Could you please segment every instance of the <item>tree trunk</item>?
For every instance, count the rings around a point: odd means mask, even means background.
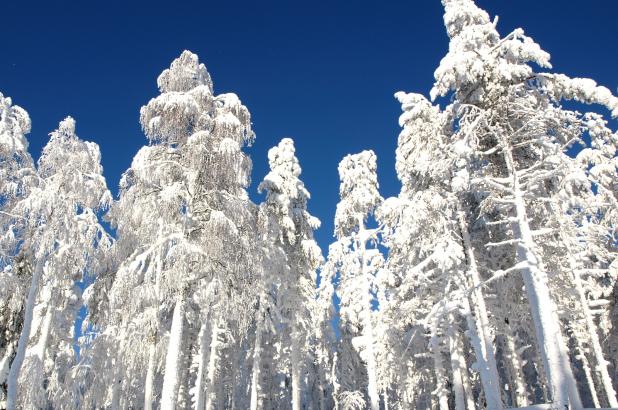
[[[385,410],[389,410],[389,404],[388,395],[388,391],[385,389],[383,393],[384,409]]]
[[[466,393],[464,389],[462,371],[462,358],[455,339],[455,331],[452,324],[449,327],[449,345],[452,376],[452,388],[454,392],[455,404],[455,410],[465,410]],[[454,318],[450,317],[452,321]]]
[[[51,324],[53,320],[54,309],[53,302],[54,301],[50,301],[47,307],[40,334],[39,339],[35,347],[33,352],[39,359],[41,364],[43,364],[45,358],[47,346],[51,329]]]
[[[152,410],[153,398],[153,392],[154,376],[155,366],[156,344],[156,339],[150,342],[149,350],[147,371],[145,383],[144,396],[144,410]]]
[[[216,376],[218,363],[217,362],[220,347],[220,343],[219,339],[222,332],[220,326],[220,322],[218,318],[216,318],[212,326],[209,360],[208,364],[207,379],[206,409],[207,410],[213,410],[216,397]]]
[[[506,363],[505,368],[508,374],[511,385],[511,397],[513,401],[513,404],[519,407],[525,407],[529,405],[526,389],[526,384],[523,373],[523,362],[515,344],[515,336],[511,327],[510,324],[504,324],[504,343],[503,347],[505,351],[504,355],[508,362]]]
[[[194,394],[196,398],[195,401],[195,410],[203,410],[205,405],[205,373],[209,342],[207,324],[202,323],[199,335],[200,344],[198,369],[194,388],[195,390]]]
[[[493,342],[491,336],[491,330],[484,297],[482,293],[480,276],[478,270],[474,253],[466,221],[465,215],[462,211],[458,211],[459,223],[468,264],[468,274],[471,284],[474,289],[470,297],[475,314],[473,326],[470,322],[472,318],[468,316],[469,332],[473,332],[480,342],[475,349],[477,365],[479,369],[480,377],[488,407],[494,409],[502,409],[503,405],[501,397],[499,385],[500,381],[497,369]],[[463,303],[468,305],[468,312],[470,307],[468,300]],[[477,345],[473,342],[473,346]]]
[[[291,336],[291,356],[292,378],[292,406],[293,410],[301,410],[301,364],[299,340],[299,336],[295,325],[294,324]]]
[[[610,407],[614,408],[618,408],[618,402],[607,367],[607,362],[604,357],[602,348],[599,340],[597,327],[592,316],[586,295],[579,273],[576,268],[576,264],[570,252],[568,256],[576,291],[588,331],[588,333],[596,363],[596,369],[599,373],[607,400]],[[589,378],[591,391],[595,389],[593,378]],[[593,391],[593,396],[596,396],[596,391]]]
[[[121,372],[122,367],[120,363],[116,363],[117,370],[114,372],[114,377],[112,381],[112,393],[111,406],[111,410],[120,410],[120,393],[122,382],[122,377],[121,379],[122,370]]]
[[[434,369],[436,380],[436,388],[434,392],[436,394],[438,401],[438,406],[439,410],[449,410],[447,385],[447,376],[444,368],[440,343],[440,338],[438,334],[439,317],[434,317],[431,326],[431,334],[430,343],[434,364]]]
[[[14,353],[15,347],[15,343],[9,343],[5,351],[4,355],[0,361],[0,385],[3,385],[8,375],[10,361]]]
[[[339,405],[339,390],[340,386],[339,382],[337,378],[337,374],[336,370],[338,366],[338,361],[337,352],[334,352],[333,357],[333,361],[331,369],[331,374],[330,374],[332,382],[333,390],[333,395],[332,395],[334,402],[334,410],[339,410],[340,406]]]
[[[165,371],[162,394],[161,405],[161,410],[173,410],[176,405],[179,386],[179,379],[180,365],[182,354],[182,344],[184,313],[184,303],[182,296],[178,296],[175,305],[170,333],[170,338],[167,351]]]
[[[451,367],[453,378],[452,382],[455,399],[455,410],[474,410],[474,404],[472,401],[472,394],[469,382],[468,372],[462,346],[460,330],[456,324],[454,315],[450,315],[449,338],[449,344],[451,363]]]
[[[260,391],[260,375],[261,353],[261,344],[262,334],[263,318],[261,312],[258,314],[258,318],[256,326],[256,334],[253,355],[251,387],[250,408],[252,410],[257,410],[258,406]]]
[[[534,323],[538,350],[543,362],[543,366],[553,404],[560,408],[567,408],[571,406],[575,408],[581,408],[581,402],[560,327],[559,318],[549,289],[547,275],[539,258],[534,251],[535,245],[527,217],[524,196],[520,186],[519,177],[514,162],[511,149],[503,135],[501,135],[501,143],[508,172],[512,180],[513,197],[515,212],[514,222],[512,222],[513,239],[517,240],[516,259],[521,271]]]
[[[24,309],[24,321],[17,348],[17,352],[10,368],[7,383],[8,387],[7,394],[7,410],[15,410],[18,396],[18,382],[21,369],[25,356],[27,346],[31,331],[33,316],[33,312],[39,285],[40,279],[43,273],[44,267],[44,262],[42,257],[37,262],[33,274],[31,284]]]
[[[581,366],[586,378],[586,382],[588,385],[592,401],[595,408],[601,408],[597,392],[596,384],[593,376],[591,370],[589,361],[586,355],[586,350],[582,343],[581,339],[576,335],[572,335],[575,341],[576,347],[576,357],[580,357],[579,358],[581,362]]]

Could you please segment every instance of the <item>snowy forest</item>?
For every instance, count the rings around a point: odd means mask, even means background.
[[[248,195],[253,162],[244,150],[255,139],[249,110],[235,93],[216,94],[209,72],[195,54],[185,50],[156,79],[160,93],[141,107],[139,119],[146,140],[121,178],[118,198],[113,198],[103,173],[99,146],[78,137],[74,118],[61,120],[36,163],[28,149],[29,114],[0,93],[0,409],[340,409],[559,409],[618,408],[618,112],[618,97],[590,78],[572,78],[552,71],[549,54],[519,28],[505,35],[498,32],[498,21],[471,0],[442,0],[449,47],[434,73],[434,84],[427,94],[396,92],[402,110],[395,158],[400,194],[383,199],[378,184],[376,155],[370,150],[345,156],[339,164],[340,200],[336,207],[333,243],[323,251],[313,237],[321,222],[310,213],[310,194],[304,185],[293,139],[285,138],[267,153],[270,171],[258,185],[264,201],[255,204]]]

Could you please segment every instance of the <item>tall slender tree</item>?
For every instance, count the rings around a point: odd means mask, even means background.
[[[283,249],[288,269],[284,270],[285,275],[279,278],[280,284],[278,291],[276,307],[282,316],[289,339],[291,368],[292,390],[292,409],[298,410],[302,408],[303,390],[309,386],[303,386],[302,374],[310,369],[308,358],[311,353],[309,349],[312,341],[311,328],[312,306],[315,302],[316,270],[322,259],[321,252],[313,238],[313,231],[319,227],[320,221],[307,212],[307,203],[310,196],[299,177],[302,170],[295,155],[294,143],[291,139],[285,138],[268,152],[270,171],[257,190],[266,192],[267,197],[262,209],[266,222],[270,225],[271,239]]]
[[[367,398],[369,407],[373,410],[379,409],[378,373],[375,352],[374,314],[376,302],[377,283],[376,276],[383,263],[383,258],[377,246],[377,229],[367,228],[375,210],[382,201],[378,188],[376,169],[376,155],[371,151],[364,151],[358,154],[346,156],[339,165],[340,185],[340,199],[335,216],[335,233],[337,240],[329,249],[329,264],[327,268],[338,272],[336,292],[340,299],[341,358],[342,362],[341,377],[342,386],[349,395],[360,391]]]

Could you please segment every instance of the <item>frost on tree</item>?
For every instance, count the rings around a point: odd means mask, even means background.
[[[615,257],[615,216],[616,140],[600,114],[569,111],[560,106],[560,101],[572,99],[586,104],[601,104],[616,116],[618,100],[606,89],[587,79],[571,79],[563,75],[536,72],[529,63],[550,69],[549,55],[519,29],[502,38],[487,13],[466,0],[445,0],[445,23],[450,39],[449,51],[436,71],[432,98],[452,94],[453,102],[447,109],[453,117],[453,142],[461,159],[453,174],[463,179],[469,190],[471,244],[480,262],[479,269],[496,303],[489,307],[502,322],[501,349],[504,355],[502,366],[511,386],[504,394],[514,406],[548,401],[557,406],[605,405],[616,406],[616,400],[599,342],[599,321],[590,315],[611,290],[600,290],[603,275],[610,280],[608,267]]]
[[[32,185],[36,183],[36,173],[32,159],[28,151],[28,142],[25,136],[30,132],[31,125],[29,116],[21,107],[14,105],[9,97],[4,97],[0,92],[0,406],[6,401],[7,381],[10,364],[14,357],[17,349],[17,344],[23,323],[23,305],[32,271],[31,258],[19,249],[25,225],[16,208],[17,204],[28,194]]]
[[[326,396],[325,364],[323,360],[313,361],[315,341],[312,327],[315,307],[316,270],[322,261],[321,251],[313,238],[313,232],[321,223],[307,211],[307,205],[310,195],[299,178],[301,170],[295,151],[294,143],[290,138],[284,138],[277,146],[270,149],[268,154],[270,171],[258,188],[260,192],[265,191],[267,195],[266,201],[261,205],[260,214],[266,241],[276,248],[269,253],[269,265],[264,267],[264,275],[277,275],[266,282],[266,289],[275,293],[274,300],[269,308],[276,312],[274,324],[280,324],[276,342],[289,353],[279,359],[290,363],[282,370],[291,380],[291,394],[280,393],[291,398],[291,408],[298,410],[307,406],[307,398],[325,404]]]
[[[109,203],[110,199],[100,163],[100,151],[96,144],[82,141],[75,135],[75,121],[70,116],[60,123],[58,130],[53,132],[37,164],[37,182],[12,210],[23,220],[21,252],[26,254],[33,271],[23,305],[24,319],[15,357],[11,364],[8,379],[7,408],[57,407],[61,403],[77,401],[76,393],[70,388],[71,371],[76,359],[74,348],[74,325],[78,311],[82,305],[81,291],[78,285],[86,274],[96,272],[99,255],[109,246],[109,238],[100,224],[97,213]]]
[[[192,404],[209,408],[216,406],[223,388],[219,379],[228,368],[221,363],[224,355],[240,355],[239,351],[225,349],[234,331],[239,338],[246,329],[244,316],[251,305],[245,299],[252,289],[251,248],[254,244],[255,207],[249,202],[245,189],[249,182],[251,162],[240,148],[253,140],[249,112],[234,94],[214,95],[209,73],[194,54],[185,50],[157,80],[161,94],[141,109],[140,122],[151,144],[141,149],[122,178],[120,197],[110,210],[110,219],[117,232],[118,239],[113,251],[119,265],[107,283],[95,283],[92,293],[93,305],[108,306],[109,312],[98,317],[99,335],[92,341],[89,359],[108,369],[88,376],[102,389],[88,389],[87,399],[94,406],[183,408]],[[106,360],[100,358],[110,350],[118,353]]]
[[[462,175],[454,176],[458,163],[458,145],[451,142],[451,127],[449,111],[443,112],[419,94],[396,93],[404,111],[399,120],[403,128],[398,140],[396,169],[403,188],[397,197],[387,199],[378,210],[377,215],[382,226],[384,244],[388,249],[387,269],[381,279],[382,296],[380,314],[383,339],[385,369],[384,382],[391,390],[392,401],[420,408],[435,406],[445,409],[453,399],[456,408],[461,409],[481,399],[473,393],[482,389],[489,408],[499,408],[501,404],[493,341],[481,288],[468,295],[468,289],[478,285],[478,273],[474,256],[466,243],[467,227],[462,219],[467,210],[467,201],[460,195],[463,187]],[[470,371],[474,368],[481,378],[480,386]]]
[[[148,140],[121,179],[118,199],[112,202],[103,177],[98,146],[78,139],[71,117],[59,123],[36,166],[28,151],[29,116],[0,93],[0,408],[289,409],[387,409],[618,408],[618,160],[618,134],[611,116],[618,117],[618,97],[593,81],[550,72],[550,56],[520,29],[501,37],[495,20],[469,0],[442,0],[450,49],[436,70],[430,101],[421,94],[397,92],[402,109],[395,165],[402,190],[384,201],[378,190],[376,157],[372,150],[346,156],[339,165],[340,199],[335,215],[335,240],[324,263],[313,235],[320,222],[308,212],[309,193],[300,178],[301,170],[292,139],[286,138],[268,152],[270,170],[257,189],[266,196],[258,207],[248,197],[252,162],[244,150],[254,139],[249,111],[234,93],[215,94],[209,73],[195,54],[185,51],[158,77],[159,94],[140,109],[140,124]],[[88,308],[78,341],[74,329],[81,307]],[[114,230],[114,241],[99,222],[102,215]]]
[[[374,330],[376,319],[376,311],[377,275],[383,264],[383,257],[377,247],[378,229],[367,227],[382,199],[378,191],[376,156],[372,151],[364,151],[358,154],[346,156],[339,164],[340,188],[340,198],[335,217],[335,234],[337,241],[330,246],[327,266],[322,270],[325,274],[323,280],[337,280],[336,293],[340,300],[339,313],[341,338],[338,351],[339,363],[338,376],[341,387],[339,393],[344,409],[348,401],[360,401],[373,410],[380,409],[380,396],[378,374],[378,364],[376,360],[376,335]]]

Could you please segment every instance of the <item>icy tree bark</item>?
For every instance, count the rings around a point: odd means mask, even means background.
[[[325,383],[324,378],[323,369],[318,369],[317,375],[319,384],[319,407],[317,407],[321,410],[325,410],[325,392],[326,394],[325,387]]]
[[[291,341],[291,355],[292,377],[292,406],[293,410],[301,410],[301,379],[301,358],[298,333],[295,328],[292,330]]]
[[[40,363],[44,363],[49,337],[51,330],[51,324],[53,320],[53,314],[54,310],[53,301],[50,301],[47,307],[45,315],[41,329],[40,336],[37,344],[34,349],[34,355],[38,356]]]
[[[145,381],[144,398],[144,410],[152,410],[153,393],[154,375],[155,362],[156,346],[156,339],[150,341],[149,346],[149,350],[147,372]]]
[[[120,410],[120,393],[122,382],[121,374],[122,374],[121,368],[122,368],[121,364],[116,363],[117,368],[114,373],[114,377],[112,381],[112,387],[111,410]]]
[[[200,343],[198,369],[194,388],[195,400],[195,410],[203,410],[205,405],[205,373],[209,342],[208,337],[208,332],[206,324],[202,324],[199,335]]]
[[[4,355],[0,361],[0,384],[4,384],[8,375],[9,367],[10,360],[13,355],[15,349],[14,344],[9,344],[6,350]]]
[[[444,368],[440,344],[440,338],[438,334],[438,318],[434,318],[432,322],[430,345],[431,347],[434,365],[434,369],[436,380],[436,388],[435,393],[438,399],[438,408],[441,410],[449,410],[448,401],[447,376]]]
[[[332,381],[333,389],[333,393],[334,409],[339,410],[340,406],[339,405],[340,384],[337,378],[337,374],[336,370],[338,365],[337,352],[335,352],[333,356],[333,360],[331,370],[330,377]]]
[[[466,392],[464,387],[463,372],[466,371],[464,360],[457,342],[455,329],[453,329],[453,325],[449,325],[449,345],[451,365],[452,375],[452,388],[454,392],[455,400],[455,410],[466,410]],[[455,320],[452,316],[450,320]]]
[[[581,365],[584,372],[591,396],[592,401],[595,408],[600,408],[601,406],[599,400],[595,381],[591,371],[590,364],[586,354],[585,348],[582,343],[579,337],[575,336],[574,337],[576,345],[576,352],[577,356],[581,361]]]
[[[216,318],[212,326],[212,331],[207,376],[206,410],[212,410],[214,407],[214,403],[216,399],[216,377],[218,362],[217,360],[220,347],[220,343],[219,339],[222,332],[219,319]]]
[[[611,408],[618,408],[618,402],[607,367],[607,362],[604,358],[602,348],[600,343],[596,326],[593,319],[579,279],[577,280],[576,288],[579,294],[583,312],[585,317],[596,362],[596,371],[598,371],[600,375],[606,397]],[[578,279],[578,273],[574,274]]]
[[[263,315],[259,314],[258,322],[256,328],[256,333],[255,344],[253,354],[253,360],[252,373],[251,386],[250,409],[253,410],[257,410],[260,390],[260,373],[262,332],[263,320],[262,316]]]
[[[156,347],[158,335],[158,329],[156,329],[150,341],[147,371],[144,392],[144,410],[152,410],[153,402],[154,386],[156,351]],[[160,272],[163,261],[163,247],[160,247],[157,252],[157,258],[155,259],[157,274],[155,277],[155,293],[159,299],[160,298],[161,278]],[[163,229],[164,225],[161,218],[157,221],[158,227],[158,236],[159,238],[163,237]]]
[[[179,383],[179,365],[181,361],[182,351],[182,342],[184,315],[184,303],[182,296],[178,296],[175,305],[170,333],[170,337],[166,359],[165,375],[164,377],[161,404],[161,410],[173,410],[176,405]]]
[[[16,407],[16,403],[18,395],[18,380],[25,356],[27,346],[31,331],[32,325],[34,307],[38,290],[40,279],[43,273],[44,263],[41,257],[36,264],[24,309],[24,321],[17,348],[16,354],[9,371],[7,382],[8,387],[7,392],[7,410],[14,410]]]
[[[516,255],[517,266],[521,272],[531,310],[539,350],[553,403],[559,408],[568,408],[570,404],[576,408],[581,408],[581,402],[560,327],[555,305],[551,297],[547,281],[547,273],[543,270],[541,262],[534,251],[535,246],[531,230],[527,218],[524,197],[510,147],[504,136],[500,135],[500,141],[503,152],[508,173],[512,180],[513,203],[515,216],[512,223],[513,239],[517,241]]]
[[[463,349],[461,337],[461,333],[457,326],[453,325],[456,319],[452,314],[450,318],[449,335],[449,345],[451,362],[451,366],[453,377],[453,389],[455,393],[455,402],[457,410],[475,410],[470,383],[467,366]]]

